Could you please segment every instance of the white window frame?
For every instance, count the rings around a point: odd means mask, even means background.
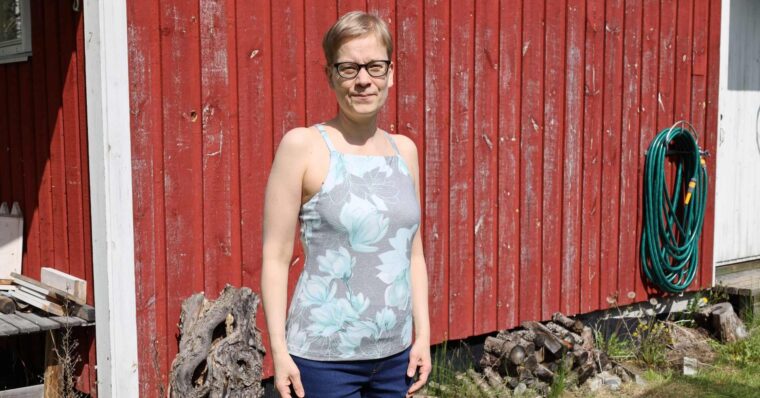
[[[0,64],[26,61],[32,54],[32,28],[31,19],[30,0],[16,0],[18,5],[21,22],[21,37],[16,39],[0,42]]]

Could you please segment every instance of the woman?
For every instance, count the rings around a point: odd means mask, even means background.
[[[275,371],[275,385],[281,397],[290,397],[292,388],[297,397],[401,397],[412,393],[424,385],[431,370],[427,278],[420,231],[419,187],[417,151],[413,142],[405,136],[389,134],[377,127],[377,116],[393,84],[392,43],[387,25],[375,16],[361,12],[351,12],[340,18],[325,35],[323,42],[328,83],[336,97],[339,107],[338,115],[323,124],[290,130],[283,138],[276,153],[266,190],[263,245],[262,295]],[[301,238],[306,255],[304,269],[298,281],[286,320],[287,280],[297,218],[301,224]],[[412,345],[412,324],[415,337]]]

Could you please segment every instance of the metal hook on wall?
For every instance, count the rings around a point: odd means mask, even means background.
[[[79,12],[80,10],[80,5],[79,0],[73,0],[72,6],[72,10],[75,12]]]

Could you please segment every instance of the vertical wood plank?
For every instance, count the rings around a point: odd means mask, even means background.
[[[562,241],[562,268],[561,311],[566,314],[575,314],[579,312],[580,304],[581,230],[583,136],[584,82],[585,0],[569,0],[567,6],[566,38],[567,42],[566,57],[565,116],[563,182]]]
[[[600,264],[604,275],[600,280],[600,294],[603,308],[608,298],[613,297],[617,300],[618,251],[619,227],[619,205],[618,201],[620,184],[620,158],[622,93],[620,89],[623,85],[623,47],[624,9],[622,0],[613,0],[606,3],[605,32],[603,103],[602,172],[600,197],[601,221],[601,239]]]
[[[202,291],[204,286],[203,247],[197,240],[203,236],[203,220],[201,167],[202,155],[201,126],[202,116],[200,84],[199,12],[198,3],[175,1],[160,2],[161,70],[173,72],[161,74],[161,98],[163,135],[164,194],[166,273],[167,306],[165,343],[167,350],[167,362],[176,355],[177,347],[175,338],[182,300],[194,293]]]
[[[535,293],[541,291],[542,274],[542,192],[543,180],[542,175],[543,153],[544,115],[544,44],[545,6],[544,1],[532,1],[524,3],[523,14],[522,51],[523,57],[521,131],[520,154],[521,158],[520,165],[520,260],[520,320],[535,320],[541,317],[542,299]]]
[[[24,191],[23,187],[24,183],[21,127],[19,98],[20,94],[18,64],[13,63],[6,67],[6,83],[8,130],[9,137],[7,150],[10,162],[10,167],[7,172],[10,172],[11,198],[12,202],[24,203]]]
[[[323,35],[336,20],[337,16],[337,7],[336,2],[321,2],[305,1],[305,57],[304,62],[306,90],[306,125],[310,125],[331,119],[337,112],[337,106],[333,100],[333,94],[330,89],[328,80],[325,73],[326,63],[321,46]]]
[[[79,67],[76,55],[76,38],[77,20],[71,7],[61,7],[60,12],[60,59],[62,82],[62,102],[61,107],[63,118],[63,154],[66,200],[66,210],[69,262],[66,266],[69,273],[78,277],[85,277],[84,243],[85,237],[83,219],[82,177],[81,162],[81,146],[79,132],[79,125],[80,109],[78,101],[78,72]]]
[[[637,256],[639,235],[637,225],[641,223],[641,213],[637,211],[640,194],[638,187],[638,170],[641,93],[641,49],[642,5],[635,1],[625,1],[623,46],[623,60],[622,109],[621,143],[619,208],[620,220],[617,260],[618,277],[615,290],[619,292],[618,303],[627,305],[635,300],[629,297],[630,292],[635,292],[634,280],[635,272],[638,268]]]
[[[707,82],[706,121],[704,131],[704,145],[714,156],[707,159],[708,165],[707,172],[710,183],[705,213],[705,221],[703,229],[701,256],[701,286],[706,287],[712,286],[714,267],[713,249],[714,235],[716,159],[718,135],[717,129],[719,112],[718,105],[720,56],[720,41],[721,1],[709,1],[709,15],[707,53]]]
[[[424,183],[425,196],[427,201],[423,209],[427,222],[424,228],[429,277],[430,301],[431,335],[445,339],[449,339],[449,303],[449,205],[448,186],[449,170],[449,122],[448,99],[450,95],[449,78],[449,68],[446,62],[426,62],[424,66],[426,79],[425,92],[425,148],[424,167],[426,171],[426,179]],[[450,56],[449,41],[449,1],[427,1],[424,6],[424,53],[426,59],[435,59],[448,60]]]
[[[520,124],[522,89],[521,81],[522,71],[522,2],[518,0],[503,0],[500,5],[500,16],[499,53],[500,75],[498,89],[500,100],[499,104],[498,163],[498,198],[500,205],[498,209],[498,263],[497,324],[500,329],[513,327],[519,323],[520,253],[520,194],[521,190],[520,179],[520,145],[521,137]]]
[[[600,264],[599,260],[600,240],[600,203],[602,119],[603,70],[604,48],[604,3],[599,0],[587,2],[585,56],[585,94],[583,130],[583,192],[581,246],[581,259],[580,312],[588,312],[600,306],[599,299]]]
[[[397,17],[396,28],[397,35],[394,42],[396,49],[395,89],[397,100],[397,133],[406,135],[414,141],[418,150],[420,166],[424,166],[425,149],[424,145],[425,137],[425,104],[424,100],[426,76],[425,69],[425,61],[423,56],[424,40],[423,0],[399,2],[396,12]],[[426,171],[424,167],[419,167],[422,204],[426,203],[423,188],[426,177]]]
[[[239,127],[240,165],[241,219],[240,223],[242,254],[242,285],[250,287],[260,293],[262,254],[262,226],[265,186],[273,157],[272,61],[272,37],[271,2],[267,0],[256,0],[249,2],[239,2],[237,12],[238,81],[237,92],[239,109],[238,118]],[[267,330],[261,304],[257,312],[257,327],[263,331]],[[264,373],[271,375],[273,370],[270,356],[265,356]],[[264,333],[265,344],[268,344],[268,336]]]
[[[337,0],[337,4],[338,16],[339,17],[351,11],[366,11],[367,5],[365,0]]]
[[[39,245],[39,224],[37,218],[31,216],[36,212],[38,189],[36,182],[37,178],[35,151],[34,118],[32,92],[33,81],[31,64],[27,62],[19,65],[19,84],[20,88],[18,97],[20,116],[20,133],[22,150],[19,155],[23,163],[23,195],[24,201],[21,205],[25,223],[24,227],[25,231],[24,244],[26,248],[22,267],[25,272],[39,267],[40,258]]]
[[[707,94],[707,84],[706,80],[707,70],[709,18],[709,5],[707,0],[695,0],[693,11],[693,30],[692,41],[693,47],[690,53],[691,65],[689,69],[691,80],[690,94],[691,93],[689,114],[691,122],[698,136],[698,144],[702,147],[706,146],[705,129]],[[700,235],[698,264],[700,268],[692,283],[693,290],[699,290],[703,285],[712,283],[711,279],[706,281],[702,278],[705,267],[712,267],[712,263],[704,264],[701,258],[705,241]],[[703,29],[697,28],[700,26],[707,27]]]
[[[497,96],[492,94],[494,87],[498,87],[499,71],[498,59],[499,49],[499,6],[497,1],[484,1],[476,4],[475,11],[475,42],[474,117],[473,130],[474,152],[474,176],[473,180],[474,196],[474,211],[472,215],[474,226],[474,334],[483,334],[497,329],[497,308],[496,304],[497,290],[497,220],[498,146],[498,109],[499,101]]]
[[[643,173],[645,162],[645,153],[652,139],[658,133],[657,117],[659,110],[658,78],[659,62],[659,46],[660,34],[659,17],[660,13],[659,0],[646,0],[643,4],[643,24],[642,28],[643,34],[642,50],[640,123],[639,144],[638,149],[640,154],[637,160],[638,194],[637,214],[641,216],[643,209],[643,203],[641,199],[643,183]],[[637,226],[635,287],[636,301],[646,300],[648,293],[648,288],[642,270],[639,246],[641,239],[642,220],[638,219]]]
[[[46,85],[50,88],[47,99],[49,134],[49,165],[51,172],[51,194],[53,234],[51,237],[53,249],[53,267],[67,272],[69,263],[68,247],[65,170],[63,120],[64,116],[61,107],[63,84],[61,80],[60,51],[60,36],[61,28],[58,8],[64,6],[57,3],[54,5],[50,4],[44,8],[46,25],[44,50],[46,54]]]
[[[564,189],[563,178],[563,171],[565,119],[565,83],[566,19],[567,5],[565,1],[548,1],[546,5],[546,22],[545,43],[546,47],[544,79],[544,107],[543,166],[542,241],[542,260],[543,264],[541,289],[542,293],[541,319],[547,319],[560,308],[562,277],[561,265],[562,261],[562,215],[564,208],[562,193]]]
[[[135,239],[136,307],[138,332],[139,361],[147,366],[139,366],[140,396],[164,396],[163,386],[167,385],[167,379],[169,360],[167,354],[167,300],[165,222],[163,146],[161,63],[160,31],[151,27],[160,26],[159,2],[148,2],[142,5],[131,1],[127,6],[129,53],[131,126],[132,132],[131,143],[135,234],[143,239]]]
[[[279,143],[283,135],[290,129],[305,125],[305,84],[303,71],[304,59],[304,5],[302,0],[292,0],[279,3],[277,7],[272,7],[272,37],[282,42],[291,43],[287,46],[273,45],[272,49],[273,61],[278,66],[272,69],[272,81],[273,127],[274,140],[275,146]],[[301,245],[297,244],[294,253],[288,280],[288,297],[292,297],[292,293],[304,263],[304,255]]]
[[[85,50],[83,13],[74,14],[75,24],[73,28],[75,33],[77,68],[77,95],[79,114],[79,121],[78,132],[80,148],[80,157],[82,208],[83,242],[84,278],[89,281],[93,281],[91,219],[90,215],[89,162],[85,83]],[[94,296],[93,283],[89,283],[87,296],[89,304],[94,304]],[[97,390],[95,374],[91,373],[90,384],[90,391]],[[90,370],[94,372],[94,366],[95,350],[91,346],[90,350],[92,358]],[[95,334],[91,334],[89,341],[93,341]]]
[[[240,231],[237,225],[239,218],[239,196],[237,104],[234,88],[237,84],[237,76],[235,42],[235,5],[233,0],[201,0],[200,5],[201,106],[203,199],[203,209],[204,285],[207,296],[216,297],[227,282],[238,287],[241,280],[240,257]]]
[[[653,137],[662,129],[673,124],[674,84],[675,61],[676,47],[675,49],[677,19],[676,10],[677,4],[676,0],[664,0],[660,2],[660,34],[658,82],[658,111],[656,132],[654,132]]]
[[[691,120],[690,115],[691,84],[692,80],[693,36],[694,0],[678,0],[676,22],[676,47],[675,52],[676,58],[675,69],[674,116],[674,121],[679,120]]]
[[[39,220],[39,245],[40,263],[54,265],[54,255],[53,244],[49,237],[53,237],[51,187],[51,176],[49,164],[50,148],[47,101],[50,89],[47,85],[46,60],[45,42],[47,35],[45,31],[55,26],[46,26],[43,6],[33,6],[31,10],[33,26],[40,27],[33,32],[32,41],[33,47],[39,49],[31,59],[34,78],[33,96],[35,117],[34,123],[36,165],[37,174],[36,183],[38,191],[38,204],[33,217]]]
[[[451,34],[450,43],[451,49],[450,94],[449,101],[451,126],[449,136],[450,143],[449,160],[451,167],[449,171],[449,267],[450,271],[449,290],[451,295],[449,321],[450,338],[462,338],[472,335],[473,329],[474,292],[473,245],[473,169],[473,84],[475,80],[474,61],[474,3],[459,3],[455,12],[451,12],[450,30]]]

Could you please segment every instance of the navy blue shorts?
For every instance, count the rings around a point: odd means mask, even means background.
[[[396,398],[405,397],[413,379],[406,376],[406,371],[408,367],[410,347],[399,353],[388,357],[372,360],[346,361],[318,361],[292,356],[300,372],[300,376],[305,392],[306,398]]]

